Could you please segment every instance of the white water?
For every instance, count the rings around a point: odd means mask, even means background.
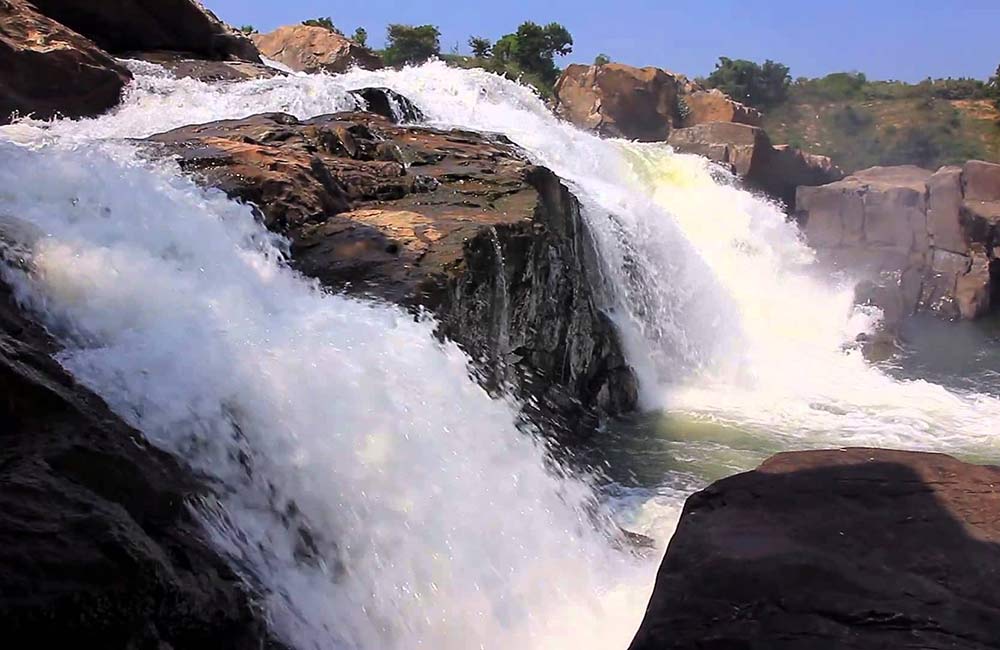
[[[654,567],[617,551],[590,523],[591,491],[583,482],[546,472],[543,451],[514,428],[514,406],[490,399],[468,379],[466,361],[454,347],[435,344],[429,323],[414,323],[395,309],[329,296],[282,268],[276,248],[244,209],[179,178],[171,165],[150,170],[120,138],[147,135],[181,125],[280,109],[303,117],[355,107],[349,88],[386,85],[413,99],[433,124],[503,132],[570,182],[581,199],[605,260],[608,289],[632,362],[640,372],[645,405],[760,429],[789,447],[854,443],[993,454],[990,434],[1000,414],[995,398],[956,394],[926,382],[896,382],[842,348],[876,318],[852,309],[849,290],[811,277],[811,254],[776,208],[726,184],[699,158],[672,155],[663,147],[602,141],[556,121],[530,91],[491,75],[430,64],[418,69],[262,80],[219,86],[165,78],[143,64],[125,105],[109,117],[77,123],[22,123],[1,130],[0,159],[0,216],[14,216],[40,229],[31,251],[31,278],[18,280],[24,295],[69,345],[61,361],[154,440],[217,476],[229,488],[210,516],[223,543],[269,591],[268,608],[278,630],[299,647],[395,648],[625,648],[643,610]],[[674,517],[683,493],[669,493],[663,501]],[[309,529],[310,543],[293,533],[299,525]]]

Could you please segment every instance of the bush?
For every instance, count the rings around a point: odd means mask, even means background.
[[[355,42],[359,45],[363,47],[367,47],[367,36],[368,38],[367,30],[362,27],[358,27],[355,31],[351,38]]]
[[[492,42],[489,39],[481,37],[470,37],[468,44],[474,56],[478,58],[488,58],[491,54],[493,46]]]
[[[602,53],[596,56],[594,61],[594,65],[604,65],[610,63],[611,61],[610,57]]]
[[[306,20],[302,22],[304,26],[321,27],[337,34],[343,36],[343,32],[334,25],[330,17],[321,17],[319,18]]]
[[[788,66],[768,60],[761,64],[745,60],[734,60],[721,56],[714,71],[706,80],[706,85],[717,88],[736,100],[757,108],[768,108],[782,103],[787,97],[791,79]]]
[[[384,52],[384,60],[391,65],[419,64],[439,55],[440,51],[440,31],[436,26],[430,25],[415,26],[396,24],[390,24],[387,29],[387,46]]]

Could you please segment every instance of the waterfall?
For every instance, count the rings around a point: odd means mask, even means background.
[[[137,77],[120,109],[96,120],[44,123],[25,121],[0,129],[0,230],[17,237],[25,263],[3,269],[5,278],[64,345],[59,361],[155,443],[185,459],[219,485],[217,498],[198,507],[217,544],[262,592],[274,630],[295,648],[625,648],[642,615],[656,566],[622,550],[588,480],[555,467],[531,432],[517,430],[517,404],[490,397],[469,378],[468,361],[454,345],[435,341],[432,324],[389,306],[328,294],[284,265],[284,242],[256,224],[249,208],[195,186],[170,162],[149,162],[128,140],[187,124],[280,110],[304,117],[357,108],[350,89],[384,85],[413,100],[432,125],[502,132],[562,177],[580,199],[615,297],[610,311],[641,380],[644,406],[758,428],[788,446],[859,443],[901,447],[989,451],[1000,408],[993,397],[955,393],[925,381],[898,381],[867,365],[848,344],[877,321],[878,313],[853,307],[850,290],[814,273],[812,254],[776,207],[735,187],[730,177],[700,158],[675,155],[667,147],[601,140],[557,120],[527,88],[479,70],[455,70],[437,62],[406,70],[294,76],[215,85],[170,77],[150,64],[131,63]],[[677,492],[665,504],[674,519],[685,493]]]

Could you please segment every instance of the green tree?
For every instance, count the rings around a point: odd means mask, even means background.
[[[503,36],[493,48],[493,57],[508,66],[512,64],[525,73],[537,76],[543,83],[552,84],[557,79],[559,71],[554,62],[555,56],[564,56],[572,52],[573,40],[567,29],[559,23],[550,23],[544,27],[527,20],[519,26],[517,32]]]
[[[594,61],[594,65],[600,66],[601,65],[605,65],[611,62],[611,59],[605,54],[601,53],[596,56]]]
[[[788,66],[768,60],[761,64],[745,60],[735,60],[724,57],[720,57],[715,69],[706,81],[708,85],[721,90],[735,99],[751,106],[762,108],[772,107],[781,103],[787,98],[791,78]]]
[[[363,47],[367,47],[367,40],[368,34],[365,28],[359,26],[355,31],[351,38],[355,42]]]
[[[320,18],[306,20],[301,23],[306,26],[319,27],[324,28],[339,35],[343,36],[343,32],[335,26],[330,17],[318,17]]]
[[[253,25],[248,24],[240,27],[239,30],[242,33],[246,35],[251,35],[259,32]]]
[[[471,37],[468,42],[468,44],[474,56],[478,58],[488,58],[491,54],[493,46],[492,42],[489,39],[481,37]]]
[[[387,29],[387,46],[384,53],[385,61],[391,65],[419,64],[440,54],[440,31],[436,26],[430,25],[415,26],[396,24],[390,24]]]

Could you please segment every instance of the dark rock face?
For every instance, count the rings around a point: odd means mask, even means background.
[[[23,116],[31,115],[40,119],[49,119],[57,115],[73,118],[96,116],[118,104],[123,89],[131,79],[130,73],[91,41],[41,14],[25,0],[1,0],[0,5],[0,124],[6,123],[15,112]]]
[[[116,417],[99,398],[77,384],[50,356],[54,343],[14,306],[8,288],[0,283],[0,419],[3,423],[0,450],[0,623],[6,648],[96,647],[122,650],[175,648],[252,650],[270,646],[261,616],[238,577],[208,545],[186,504],[206,491],[175,459],[150,447],[139,434]]]
[[[554,174],[528,164],[514,146],[502,138],[466,132],[403,127],[372,113],[352,113],[318,117],[302,122],[288,115],[272,114],[185,128],[149,138],[178,156],[182,167],[207,183],[259,207],[267,226],[290,237],[294,266],[332,288],[365,294],[432,311],[440,320],[440,332],[463,345],[493,382],[513,382],[524,394],[540,398],[539,408],[560,414],[573,424],[594,412],[616,413],[632,409],[637,398],[636,380],[625,362],[614,330],[603,313],[591,277],[597,267],[596,255],[574,199]]]
[[[1000,648],[1000,494],[1000,468],[969,465],[944,455],[862,449],[780,454],[764,463],[758,470],[723,480],[690,498],[660,570],[649,608],[631,649],[821,650],[910,648],[976,650]]]
[[[868,284],[879,287],[880,299],[874,302],[884,309],[890,325],[916,310],[932,311],[950,318],[974,319],[989,313],[997,302],[993,296],[1000,290],[998,250],[1000,243],[1000,165],[971,160],[962,167],[944,167],[935,173],[911,166],[879,167],[860,171],[841,181],[820,187],[799,188],[797,216],[811,245],[818,251],[823,262],[863,278]]]
[[[727,166],[753,189],[759,190],[780,201],[791,211],[795,209],[797,187],[821,185],[838,180],[844,175],[827,157],[807,154],[785,145],[773,146],[766,132],[759,127],[731,122],[712,122],[674,130],[667,141],[678,152],[700,155]]]
[[[211,59],[238,59],[260,63],[256,48],[248,38],[232,30],[195,0],[33,0],[33,4],[44,14],[89,38],[108,51],[114,53],[163,50],[184,51]]]

